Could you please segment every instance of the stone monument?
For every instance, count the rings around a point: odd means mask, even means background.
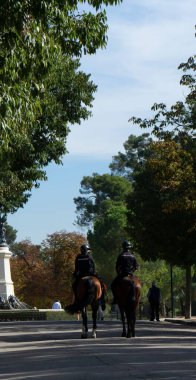
[[[6,215],[1,215],[1,212],[0,215],[0,295],[4,297],[7,300],[10,295],[14,296],[14,286],[11,278],[10,263],[10,258],[12,254],[9,250],[9,248],[6,242],[5,235],[5,231],[4,224],[6,221]]]
[[[10,258],[12,254],[10,251],[8,246],[6,242],[5,233],[5,223],[7,219],[5,213],[3,216],[0,210],[0,309],[4,309],[0,314],[0,321],[20,320],[35,320],[39,319],[46,320],[46,313],[40,313],[37,309],[32,307],[21,301],[14,295],[14,286],[11,278],[10,263]],[[23,309],[21,310],[15,310],[13,309]],[[26,313],[28,308],[28,314]]]

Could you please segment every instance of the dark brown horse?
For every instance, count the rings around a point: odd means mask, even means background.
[[[99,305],[99,300],[102,294],[102,290],[101,285],[99,279],[93,276],[87,276],[80,279],[77,284],[76,295],[76,299],[74,303],[65,307],[65,311],[71,314],[80,312],[82,316],[82,320],[83,322],[81,338],[88,338],[88,327],[87,308],[90,304],[92,310],[93,328],[91,337],[96,339],[97,332],[96,334],[97,326],[97,313]]]
[[[118,305],[120,312],[123,326],[122,337],[130,338],[131,337],[135,337],[135,333],[136,311],[140,300],[141,290],[141,282],[135,275],[130,275],[125,277],[120,278],[115,288],[112,289],[113,293]],[[126,327],[126,322],[127,324],[127,330]]]

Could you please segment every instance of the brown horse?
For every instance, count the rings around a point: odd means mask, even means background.
[[[140,300],[141,290],[141,282],[136,276],[132,275],[127,276],[119,279],[116,285],[112,290],[115,299],[116,299],[120,312],[123,326],[122,337],[130,338],[131,337],[135,337],[136,310]],[[126,321],[127,323],[127,330],[126,327]]]
[[[72,314],[80,312],[82,316],[82,324],[83,322],[81,338],[88,338],[88,327],[87,308],[90,304],[92,310],[93,328],[91,337],[96,339],[97,331],[96,333],[97,327],[97,313],[99,305],[99,300],[102,295],[102,290],[101,285],[99,279],[93,276],[87,276],[80,279],[77,284],[76,295],[76,299],[74,303],[65,307],[65,311]]]

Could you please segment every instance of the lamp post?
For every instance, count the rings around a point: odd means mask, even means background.
[[[195,272],[192,278],[192,293],[191,291],[192,295],[191,300],[192,316],[195,316],[196,314],[196,274]]]
[[[174,301],[173,286],[173,268],[171,264],[170,266],[170,281],[171,297],[171,316],[173,319],[174,315]]]

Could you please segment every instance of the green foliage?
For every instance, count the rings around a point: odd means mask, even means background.
[[[113,5],[120,3],[120,0],[80,1],[63,1],[57,2],[53,0],[48,1],[36,0],[21,1],[9,0],[0,3],[0,25],[1,37],[0,44],[1,50],[0,57],[1,105],[1,134],[4,145],[12,138],[12,136],[26,130],[28,124],[33,125],[33,123],[42,112],[41,107],[41,99],[44,89],[43,78],[47,78],[50,68],[60,55],[67,58],[80,57],[82,53],[94,54],[98,48],[106,46],[107,39],[106,35],[107,29],[107,22],[106,13],[102,6]],[[86,3],[94,9],[94,14],[89,11],[83,11],[82,3]]]
[[[40,182],[47,179],[44,169],[52,160],[58,165],[66,152],[66,141],[69,130],[69,124],[80,123],[82,119],[86,119],[92,114],[88,108],[92,107],[93,95],[97,87],[90,81],[90,77],[79,70],[80,64],[77,57],[81,57],[83,53],[94,54],[98,48],[105,47],[107,40],[107,20],[104,6],[117,4],[122,2],[113,0],[87,1],[51,1],[33,0],[21,1],[9,0],[1,2],[0,7],[0,131],[1,138],[0,145],[0,203],[4,212],[13,212],[26,203],[33,187],[38,187]],[[90,7],[93,9],[94,13],[90,12]],[[85,2],[89,7],[85,8]]]
[[[193,264],[195,259],[195,193],[194,189],[195,177],[193,167],[193,162],[190,154],[180,148],[179,145],[173,142],[156,142],[151,147],[151,155],[145,162],[141,168],[140,172],[137,172],[134,177],[133,191],[128,200],[128,210],[129,231],[137,243],[138,250],[146,260],[159,258],[164,259],[173,264],[180,265]]]
[[[17,230],[16,230],[11,226],[9,224],[5,223],[5,236],[6,242],[10,248],[11,250],[12,248],[12,246],[16,240],[17,236]]]
[[[85,226],[90,226],[96,220],[101,217],[112,202],[118,206],[120,202],[124,201],[131,188],[129,181],[125,179],[120,177],[107,174],[101,175],[95,173],[91,176],[86,176],[82,178],[80,192],[83,196],[78,197],[73,199],[76,205],[77,220],[76,221],[78,225]]]
[[[143,162],[148,156],[148,147],[153,140],[148,133],[144,133],[139,136],[130,135],[127,140],[124,144],[124,153],[118,151],[118,155],[114,156],[112,162],[109,166],[113,174],[127,178],[131,183],[133,180],[132,175],[133,171],[136,171],[138,166],[140,168]]]
[[[144,260],[151,260],[164,259],[171,264],[186,267],[186,315],[189,316],[190,284],[190,266],[195,262],[196,232],[196,144],[195,136],[196,122],[196,81],[195,72],[196,68],[195,57],[192,57],[178,67],[186,73],[182,76],[181,83],[189,90],[184,102],[178,101],[169,109],[162,103],[153,105],[154,117],[145,120],[134,116],[129,120],[141,128],[150,128],[152,137],[143,135],[138,138],[131,136],[124,145],[126,153],[118,153],[110,166],[113,171],[130,179],[134,190],[128,195],[127,202],[128,232],[135,243],[135,248]],[[142,149],[138,150],[141,145]]]
[[[195,102],[191,96],[191,101],[186,98],[185,104],[178,102],[168,112],[165,105],[154,105],[153,110],[158,112],[151,120],[144,120],[132,118],[133,122],[138,124],[142,127],[153,127],[152,133],[157,136],[159,140],[151,144],[148,156],[141,166],[137,168],[133,175],[134,179],[133,192],[130,196],[128,202],[128,216],[130,232],[134,237],[137,242],[139,251],[147,259],[155,259],[158,257],[165,259],[171,263],[184,266],[193,264],[195,260],[196,232],[196,221],[195,217],[196,213],[196,159],[195,155],[196,147],[194,136],[195,124],[194,114],[192,111],[195,106]],[[169,126],[174,128],[164,129]]]
[[[90,178],[90,176],[82,178],[80,192],[83,196],[74,199],[76,204],[77,218],[77,223],[82,226],[88,226],[89,229],[87,237],[93,251],[93,256],[95,259],[98,270],[105,280],[109,283],[115,274],[115,263],[117,255],[121,246],[122,241],[127,236],[126,229],[127,220],[126,215],[126,205],[125,201],[127,196],[131,190],[130,182],[126,179],[118,176],[106,174],[100,175],[94,173]]]
[[[174,308],[176,313],[180,315],[184,315],[185,297],[185,270],[179,267],[175,266],[172,269],[172,279],[171,278],[171,267],[164,260],[148,261],[144,261],[139,255],[138,259],[140,266],[139,272],[137,273],[138,277],[142,280],[142,288],[141,301],[144,305],[148,305],[147,294],[150,287],[151,287],[152,281],[155,281],[156,285],[160,288],[161,292],[161,304],[167,308],[167,310],[171,310],[171,279],[172,281],[173,291]]]
[[[90,108],[93,98],[92,94],[96,90],[96,86],[89,80],[89,76],[78,70],[79,66],[79,62],[66,60],[56,62],[56,66],[51,68],[50,74],[45,85],[46,92],[43,94],[42,105],[43,115],[35,121],[32,130],[29,126],[28,132],[17,137],[11,142],[5,150],[2,149],[0,156],[1,167],[0,196],[0,202],[4,207],[4,211],[14,211],[21,206],[27,201],[33,186],[38,187],[41,180],[46,180],[46,176],[43,168],[53,161],[58,164],[62,162],[60,159],[66,152],[66,137],[69,131],[68,122],[73,123],[80,123],[81,118],[85,119],[90,115],[90,111],[86,110],[88,105]]]
[[[127,221],[126,214],[126,207],[124,202],[120,202],[106,201],[104,204],[104,213],[102,208],[102,213],[101,217],[97,217],[94,222],[93,231],[89,230],[87,235],[89,243],[93,250],[93,256],[95,259],[97,265],[97,269],[104,278],[107,283],[109,284],[116,274],[115,271],[115,265],[116,259],[120,249],[122,242],[126,236],[126,225]]]

